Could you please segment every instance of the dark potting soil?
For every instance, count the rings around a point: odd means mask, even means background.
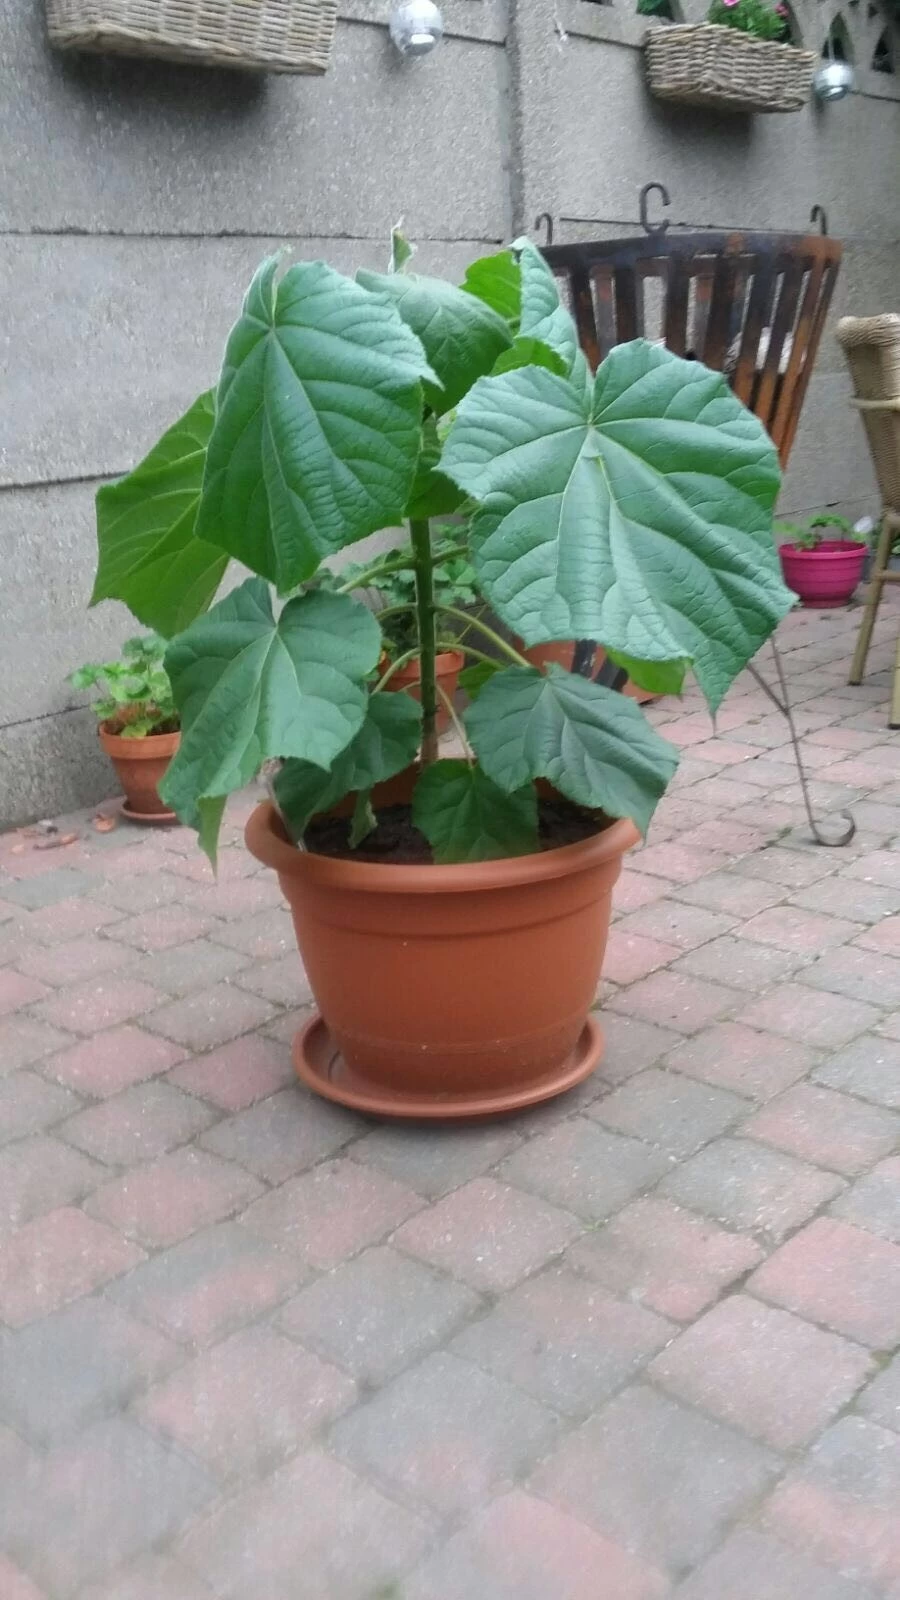
[[[350,819],[333,815],[314,820],[306,830],[305,843],[309,851],[328,856],[389,864],[433,864],[431,848],[424,836],[412,823],[412,806],[403,804],[383,808],[377,812],[377,826],[355,850],[349,844]],[[540,798],[537,806],[540,850],[548,850],[580,841],[598,832],[605,824],[593,814],[562,798]]]

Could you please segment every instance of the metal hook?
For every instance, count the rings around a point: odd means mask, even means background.
[[[535,232],[539,232],[542,226],[546,226],[546,238],[545,243],[548,247],[552,245],[554,232],[554,223],[552,215],[546,211],[541,213],[536,217],[533,225]]]
[[[647,199],[651,192],[655,192],[659,194],[663,206],[668,208],[670,204],[670,197],[666,186],[659,182],[649,182],[642,187],[639,194],[639,214],[641,226],[648,235],[656,235],[664,233],[669,227],[669,219],[665,218],[656,223],[652,223],[648,220],[647,209]]]
[[[815,204],[812,208],[810,215],[810,221],[812,224],[819,223],[821,236],[828,236],[828,226],[827,215],[823,206],[819,204]]]

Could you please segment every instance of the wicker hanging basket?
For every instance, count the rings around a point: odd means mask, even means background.
[[[791,112],[800,110],[809,100],[816,54],[769,40],[760,40],[736,29],[716,24],[703,23],[660,26],[650,29],[645,44],[650,90],[657,98],[732,111]]]
[[[50,42],[59,49],[112,53],[250,70],[307,74],[323,74],[328,66],[335,28],[337,0],[46,0]]]

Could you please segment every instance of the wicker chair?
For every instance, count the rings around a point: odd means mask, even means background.
[[[850,684],[862,683],[873,628],[885,584],[900,584],[900,571],[888,570],[892,545],[900,530],[900,315],[888,314],[866,318],[842,318],[836,332],[849,366],[856,394],[852,403],[861,412],[882,500],[882,518],[866,602],[849,678]],[[900,728],[900,643],[899,639],[889,719],[890,728]]]

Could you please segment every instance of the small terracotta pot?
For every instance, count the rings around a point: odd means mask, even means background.
[[[250,853],[275,869],[291,909],[300,953],[324,1023],[311,1024],[294,1047],[298,1074],[321,1094],[363,1110],[391,1116],[465,1117],[492,1114],[548,1098],[586,1077],[602,1054],[602,1034],[588,1014],[595,997],[606,945],[613,887],[625,852],[639,841],[633,823],[619,819],[586,840],[523,857],[460,865],[393,865],[327,857],[299,850],[289,842],[274,808],[266,802],[253,811],[245,836]],[[411,797],[415,773],[408,773],[373,792],[375,807]]]
[[[553,662],[571,671],[575,648],[575,641],[559,641],[526,648],[521,641],[517,641],[517,646],[531,663],[542,670],[548,663]],[[628,680],[622,692],[642,704],[648,703],[659,697],[636,686]],[[594,676],[606,659],[606,653],[602,646],[596,646],[592,663],[591,675]]]
[[[438,683],[450,701],[454,701],[458,688],[458,679],[466,658],[462,651],[452,650],[438,653],[436,657],[436,675]],[[420,664],[417,658],[409,662],[394,674],[387,685],[387,692],[405,690],[417,700],[421,698],[421,683]],[[436,723],[438,734],[448,731],[451,720],[445,704],[439,700]],[[384,666],[389,665],[388,659],[384,658]]]
[[[106,724],[100,724],[99,731],[101,745],[112,761],[125,796],[124,814],[134,820],[155,823],[173,822],[177,820],[176,814],[165,806],[158,795],[158,787],[180,743],[180,732],[153,734],[136,738],[124,738],[108,731]]]
[[[867,545],[848,540],[822,540],[814,549],[804,550],[788,542],[778,547],[785,582],[807,608],[825,608],[845,605],[849,602],[862,577],[867,553]]]

